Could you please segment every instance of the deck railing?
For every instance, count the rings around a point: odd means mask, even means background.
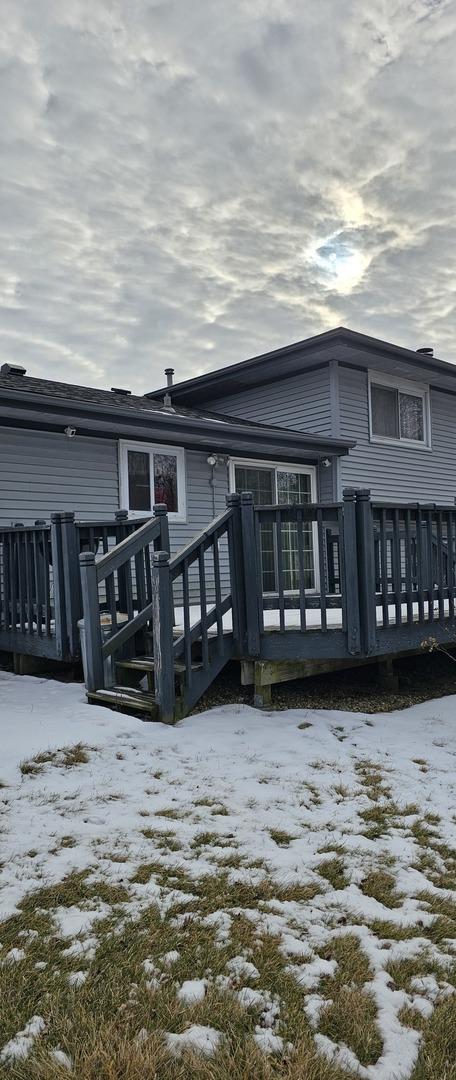
[[[152,628],[153,605],[153,552],[170,546],[166,505],[159,504],[153,507],[154,516],[149,518],[132,533],[125,536],[112,550],[108,550],[97,560],[94,552],[86,550],[79,555],[84,621],[86,661],[86,683],[89,690],[103,689],[105,683],[104,670],[105,661],[121,651],[123,656],[129,643],[133,644],[137,633]],[[108,632],[104,641],[100,614],[106,611]]]
[[[97,555],[110,549],[141,526],[142,520],[129,521],[127,511],[118,511],[113,519],[92,522],[76,521],[73,512],[51,514],[51,522],[37,521],[32,525],[17,523],[14,527],[0,528],[0,648],[16,652],[64,660],[70,660],[79,657],[79,633],[77,624],[82,615],[82,604],[78,557],[81,551],[90,550]],[[106,607],[105,598],[100,598],[100,607]]]

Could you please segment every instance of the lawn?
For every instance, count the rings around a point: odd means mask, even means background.
[[[56,1080],[72,1074],[80,1080],[233,1080],[279,1078],[291,1080],[456,1080],[456,697],[448,697],[387,714],[300,710],[261,713],[245,705],[222,706],[189,718],[172,730],[85,705],[81,686],[0,674],[1,757],[0,772],[0,1075],[17,1080]]]

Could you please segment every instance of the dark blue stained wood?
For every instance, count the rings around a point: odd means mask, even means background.
[[[80,567],[86,654],[86,687],[90,692],[104,688],[104,673],[98,587],[97,572],[94,552],[82,552],[79,557]]]
[[[343,507],[339,507],[337,511],[338,529],[338,562],[339,584],[339,599],[341,604],[342,618],[342,629],[348,635],[347,610],[347,598],[345,584],[345,555],[343,539],[343,532],[344,528],[343,517]]]
[[[348,652],[353,655],[358,655],[361,651],[361,632],[357,553],[356,507],[355,502],[356,493],[355,489],[348,488],[343,491],[343,531],[342,535],[343,561],[345,572],[345,579],[343,586],[346,595],[347,629],[346,633],[347,639]]]
[[[161,721],[170,724],[175,723],[175,691],[173,637],[173,609],[172,586],[169,557],[169,552],[156,552],[153,559],[152,574],[154,663],[155,679],[155,692]]]
[[[281,510],[277,508],[274,529],[276,540],[277,564],[278,605],[279,615],[279,625],[281,633],[285,632],[285,619],[284,588],[284,571],[283,567],[284,555],[283,549],[282,516]]]
[[[29,634],[36,633],[35,589],[34,587],[33,564],[33,533],[26,533],[24,537],[25,547],[26,594],[26,614]]]
[[[206,588],[204,551],[200,550],[198,557],[199,591],[200,601],[201,638],[202,658],[203,666],[206,670],[209,665],[209,652],[208,639],[207,616],[207,603]]]
[[[215,536],[213,547],[213,565],[214,579],[215,601],[217,620],[217,629],[219,650],[221,645],[223,636],[223,618],[221,610],[222,596],[220,570],[220,556],[218,542],[218,538]]]
[[[55,631],[57,654],[60,658],[64,658],[68,652],[65,597],[64,573],[60,514],[54,514],[51,519],[51,541],[54,608]],[[46,625],[46,633],[50,632],[50,624],[48,629]]]
[[[427,575],[428,579],[428,619],[429,623],[434,623],[434,597],[435,593],[434,576],[433,538],[433,533],[432,510],[425,510],[426,532]]]
[[[170,552],[169,522],[166,504],[155,504],[153,508],[154,517],[159,521],[159,531],[157,537],[153,540],[154,550],[160,550]]]
[[[327,633],[327,610],[326,587],[325,556],[324,543],[323,522],[322,509],[318,508],[316,517],[317,527],[318,549],[318,561],[320,577],[320,601],[321,623],[321,629],[323,633]]]
[[[389,600],[388,577],[388,553],[387,530],[387,513],[386,509],[382,507],[379,512],[380,514],[379,520],[380,534],[380,587],[382,599],[382,618],[383,626],[389,627]]]
[[[247,654],[252,657],[259,656],[260,644],[259,609],[257,548],[256,525],[252,493],[244,492],[241,497],[242,542],[243,546],[245,597],[247,650]]]
[[[405,580],[407,613],[407,622],[409,626],[413,624],[413,556],[412,533],[411,512],[408,507],[405,511]]]
[[[449,618],[454,618],[455,610],[455,542],[454,519],[454,515],[452,511],[447,511],[447,536],[448,568],[447,572],[448,578],[448,588]]]
[[[444,560],[443,531],[442,514],[441,510],[436,510],[436,528],[437,550],[436,554],[437,568],[438,601],[439,611],[439,619],[442,623],[445,618],[445,583]]]
[[[229,560],[230,582],[233,601],[232,615],[233,623],[233,637],[238,648],[244,640],[246,629],[245,604],[244,571],[242,541],[242,532],[240,502],[240,495],[235,492],[226,497],[226,505],[230,515],[227,526],[227,533]]]
[[[79,569],[78,565],[79,545],[79,538],[75,524],[74,514],[70,512],[65,512],[59,515],[60,519],[65,602],[66,642],[69,657],[76,657],[79,653],[79,639],[78,622],[82,615],[82,599]]]
[[[186,558],[183,563],[182,578],[183,610],[184,636],[184,655],[186,667],[186,678],[187,686],[190,687],[193,681],[192,658],[192,646],[190,614],[189,566]]]
[[[423,538],[424,524],[421,510],[418,506],[416,509],[416,533],[417,555],[417,578],[418,600],[418,615],[420,624],[424,624],[425,620],[425,607],[424,603],[425,587],[425,576],[424,571],[425,567]]]
[[[375,579],[374,544],[373,512],[369,490],[361,489],[356,491],[356,530],[357,544],[356,555],[358,566],[359,600],[361,635],[361,641],[363,652],[368,656],[376,647],[376,602]]]
[[[399,510],[395,507],[392,512],[392,526],[393,530],[392,543],[392,577],[395,611],[395,622],[398,627],[402,621],[402,579],[401,556],[400,529]]]
[[[306,598],[305,579],[304,556],[304,545],[303,518],[302,509],[297,516],[297,535],[298,557],[298,571],[299,593],[300,627],[303,632],[306,628]]]

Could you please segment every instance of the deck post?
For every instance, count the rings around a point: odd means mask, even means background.
[[[228,534],[230,577],[232,600],[233,622],[233,637],[237,646],[243,648],[246,630],[244,587],[244,575],[242,537],[241,508],[241,499],[239,493],[232,493],[226,496],[226,506],[232,513]]]
[[[154,551],[164,551],[170,553],[170,547],[169,526],[167,506],[163,503],[153,505],[153,515],[160,519],[160,534],[154,542]]]
[[[51,517],[51,527],[50,531],[51,537],[52,572],[56,650],[57,659],[64,659],[68,654],[68,635],[66,617],[65,584],[63,553],[61,513],[53,513]]]
[[[86,675],[86,686],[89,693],[104,688],[104,669],[103,660],[97,570],[94,553],[85,551],[80,554],[79,559],[81,578],[85,641]]]
[[[77,624],[82,614],[82,602],[79,567],[78,568],[79,543],[75,521],[75,516],[73,512],[65,512],[51,515],[51,522],[58,518],[60,525],[65,608],[66,632],[66,649],[69,656],[74,658],[79,652],[79,641]]]
[[[153,637],[153,644],[156,700],[159,708],[160,721],[172,725],[176,718],[175,683],[173,641],[173,601],[172,586],[168,551],[154,552],[152,570]]]
[[[343,492],[343,534],[345,581],[345,604],[347,631],[347,643],[349,652],[353,655],[358,655],[361,651],[361,636],[360,613],[357,555],[357,545],[355,489],[346,487]]]
[[[253,658],[260,656],[260,634],[259,605],[261,598],[259,594],[259,576],[257,563],[254,507],[252,492],[242,492],[241,499],[242,542],[244,572],[244,582],[247,650],[248,656]]]
[[[376,604],[375,559],[373,517],[372,506],[370,499],[370,490],[366,489],[356,490],[357,555],[358,560],[359,600],[360,607],[362,648],[365,655],[370,655],[375,650],[377,637],[376,632]]]

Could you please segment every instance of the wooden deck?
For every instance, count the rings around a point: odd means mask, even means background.
[[[230,658],[248,663],[340,663],[387,657],[420,648],[427,640],[451,642],[456,639],[456,507],[372,503],[368,492],[347,489],[341,503],[254,507],[250,493],[228,496],[226,510],[176,555],[170,557],[166,508],[156,506],[154,518],[132,523],[123,517],[96,525],[75,522],[72,515],[55,515],[51,525],[0,531],[0,649],[65,659],[79,655],[78,619],[84,615],[86,647],[86,677],[89,699],[128,705],[170,723],[190,710]],[[148,689],[141,697],[140,673],[147,675]],[[103,611],[110,627],[102,633],[99,616]]]

